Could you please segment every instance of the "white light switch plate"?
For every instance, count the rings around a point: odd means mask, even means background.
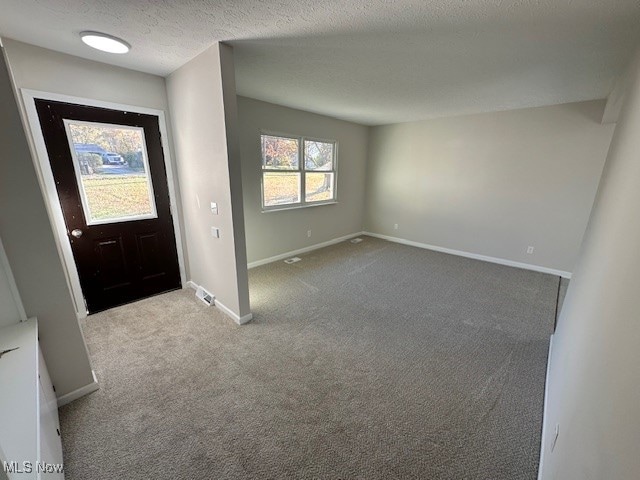
[[[219,228],[215,227],[211,227],[211,233],[212,237],[216,238],[220,238],[220,232]]]

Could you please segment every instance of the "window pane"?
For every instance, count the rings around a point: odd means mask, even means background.
[[[300,173],[265,172],[263,175],[263,197],[264,207],[273,206],[300,203]]]
[[[125,126],[116,126],[97,123],[64,120],[70,141],[75,170],[87,224],[97,224],[157,217],[152,186],[149,175],[146,147],[142,128]]]
[[[265,135],[261,135],[262,151],[262,165],[263,169],[297,170],[299,168],[298,149],[298,140],[290,138]]]
[[[334,144],[332,143],[305,140],[304,144],[305,148],[305,168],[308,170],[328,171],[333,170],[334,148]]]
[[[334,173],[305,173],[305,201],[310,202],[325,201],[334,199]]]

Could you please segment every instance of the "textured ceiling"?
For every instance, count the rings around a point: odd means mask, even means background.
[[[165,76],[216,41],[227,41],[235,47],[238,94],[368,124],[383,124],[444,116],[554,104],[607,97],[640,40],[640,2],[636,0],[353,0],[349,1],[287,0],[173,0],[0,0],[0,35],[79,56]],[[97,30],[123,37],[134,46],[127,56],[115,56],[93,51],[81,43],[77,34],[82,30]]]

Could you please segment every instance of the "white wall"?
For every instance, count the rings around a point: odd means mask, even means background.
[[[254,262],[361,231],[364,211],[364,196],[368,132],[368,127],[323,116],[243,97],[238,97],[244,201],[248,260]],[[338,204],[327,205],[281,211],[262,212],[261,201],[261,165],[260,130],[338,140],[338,181],[337,186]],[[307,238],[307,232],[312,229],[312,238]]]
[[[89,60],[61,53],[9,39],[3,38],[4,44],[17,87],[70,95],[74,96],[163,110],[167,114],[168,106],[164,78]]]
[[[168,128],[172,128],[164,78],[56,52],[10,39],[2,38],[16,89],[29,89],[133,106],[149,108],[164,111]],[[176,160],[172,132],[168,131],[168,141],[173,171],[176,171]],[[176,178],[173,184],[176,193],[177,211],[181,212],[180,195],[180,188]],[[178,220],[184,237],[184,224],[180,216]]]
[[[67,302],[69,295],[65,277],[60,265],[60,258],[31,158],[28,151],[21,150],[20,167],[24,170],[10,174],[20,175],[21,188],[15,191],[15,201],[24,201],[33,204],[33,214],[25,214],[22,218],[32,218],[32,228],[38,230],[41,244],[35,257],[27,249],[20,252],[10,247],[8,237],[3,234],[8,255],[28,314],[39,317],[43,352],[59,397],[93,381],[81,334],[74,309],[69,313]],[[12,73],[15,89],[23,88],[111,102],[163,110],[168,117],[168,105],[164,78],[133,71],[83,59],[3,38],[7,60]],[[33,286],[44,279],[33,274],[41,270],[52,272],[47,284],[36,291]],[[30,265],[29,269],[22,272],[18,264]],[[13,129],[22,129],[19,119]],[[57,308],[57,313],[45,313],[49,308],[52,312]],[[174,150],[169,136],[170,150]],[[178,185],[174,182],[174,186],[179,193]]]
[[[0,327],[14,324],[26,319],[22,304],[8,260],[1,239],[0,240]]]
[[[183,215],[187,226],[186,241],[189,258],[190,279],[213,293],[218,301],[230,310],[237,320],[250,314],[249,305],[246,252],[242,208],[242,191],[237,126],[237,114],[232,49],[217,43],[170,75],[166,80],[171,112],[174,118],[173,127],[176,150],[179,158],[178,171],[180,182],[184,187],[182,193]],[[211,226],[220,228],[220,238],[211,237]],[[217,202],[219,214],[213,215],[210,208],[210,202]]]
[[[640,478],[640,294],[640,214],[640,50],[632,71],[630,87],[625,96],[625,104],[613,138],[594,209],[585,237],[575,274],[570,284],[554,338],[548,384],[541,478],[562,480],[603,479],[630,480]],[[560,426],[555,450],[551,451],[556,424]]]
[[[370,137],[365,229],[372,232],[451,249],[570,272],[573,268],[594,198],[614,126],[600,124],[605,102],[595,101],[374,127]],[[535,246],[534,255],[525,254],[528,246]]]
[[[0,234],[27,316],[38,316],[40,342],[50,373],[58,395],[64,395],[92,383],[93,379],[88,357],[58,252],[21,121],[18,108],[4,59],[0,57],[0,142],[2,146],[2,160],[0,164]]]
[[[20,322],[21,320],[17,305],[16,300],[11,289],[9,275],[2,264],[0,262],[0,327],[14,324]]]

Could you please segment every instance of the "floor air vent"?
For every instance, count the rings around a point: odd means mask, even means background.
[[[215,298],[211,293],[207,291],[203,288],[199,286],[196,291],[196,297],[199,299],[208,306],[209,306],[213,303]]]
[[[349,241],[353,244],[357,244],[362,242],[364,240],[361,238],[355,238]]]
[[[301,258],[297,257],[294,257],[284,260],[285,263],[290,264],[291,264],[302,261],[301,260]]]

